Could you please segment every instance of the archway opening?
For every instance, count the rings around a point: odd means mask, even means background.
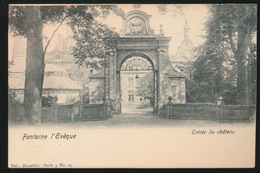
[[[154,110],[155,102],[155,79],[154,66],[152,62],[148,57],[141,55],[133,55],[126,58],[122,63],[120,69],[120,87],[121,109],[122,113],[137,114],[141,114],[145,112],[150,112],[151,114]]]

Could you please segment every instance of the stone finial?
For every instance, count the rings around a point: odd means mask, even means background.
[[[168,101],[167,105],[173,105],[172,99],[173,100],[171,96],[169,96],[168,99],[169,103]]]
[[[164,35],[163,30],[164,32],[163,28],[163,25],[161,23],[160,25],[160,35]]]

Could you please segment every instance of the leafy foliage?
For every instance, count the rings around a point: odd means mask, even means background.
[[[105,61],[104,60],[108,58],[109,54],[109,49],[112,49],[109,47],[110,46],[105,44],[104,39],[108,37],[115,37],[118,35],[115,33],[109,28],[105,25],[98,23],[94,21],[88,21],[83,18],[81,19],[76,19],[76,23],[81,25],[76,26],[75,24],[72,28],[74,33],[74,38],[76,41],[76,45],[73,50],[73,55],[76,59],[76,62],[81,65],[82,65],[86,62],[86,64],[91,66],[92,67],[97,68],[99,67],[97,63],[101,64]],[[95,61],[85,61],[87,58],[94,60]]]
[[[167,13],[171,13],[173,17],[178,15],[182,15],[184,14],[183,10],[183,6],[179,4],[170,4],[172,5],[166,4],[158,4],[157,7],[160,13],[163,14]]]
[[[67,22],[71,27],[74,34],[74,38],[76,41],[76,45],[74,49],[73,55],[76,57],[77,63],[82,65],[86,58],[98,58],[98,61],[93,61],[87,62],[92,66],[98,67],[95,64],[101,60],[99,59],[107,58],[106,52],[108,48],[104,43],[104,38],[109,37],[113,37],[117,35],[117,34],[111,30],[113,29],[97,21],[97,18],[104,18],[109,15],[111,11],[119,16],[124,17],[124,11],[115,5],[74,5],[70,6],[40,6],[42,21],[43,24],[52,23],[56,23],[63,22],[65,18]],[[26,31],[30,29],[30,26],[27,26],[24,21],[24,13],[31,6],[10,6],[9,13],[9,25],[11,30],[14,34],[26,37]]]
[[[86,58],[94,58],[103,59],[107,57],[107,47],[102,40],[106,37],[114,36],[114,33],[105,25],[99,23],[96,19],[98,17],[106,17],[112,10],[115,14],[123,16],[124,15],[123,11],[119,9],[114,5],[87,5],[65,6],[21,6],[10,6],[9,11],[9,29],[16,35],[27,37],[27,50],[26,61],[27,65],[26,70],[26,78],[24,104],[27,116],[31,122],[40,122],[41,116],[41,94],[44,75],[44,57],[47,46],[44,51],[42,48],[42,29],[44,24],[59,22],[59,27],[65,19],[71,27],[75,35],[76,43],[76,47],[73,54],[77,58],[77,63],[82,64]],[[51,38],[53,37],[58,28],[57,27]],[[92,63],[96,65],[96,62]],[[33,94],[31,94],[34,88]]]
[[[71,27],[74,34],[73,38],[76,40],[76,44],[73,50],[73,55],[76,59],[76,63],[80,65],[84,65],[84,64],[93,68],[99,69],[103,66],[109,65],[108,64],[107,60],[109,56],[109,51],[111,48],[109,45],[105,44],[105,38],[117,37],[119,35],[113,31],[113,29],[108,27],[108,26],[97,21],[97,17],[105,17],[112,11],[117,15],[124,16],[124,12],[116,6],[112,5],[101,5],[99,6],[76,6],[70,7],[68,11],[69,13],[69,22],[68,22]]]
[[[206,38],[206,42],[199,48],[198,48],[196,53],[197,59],[193,65],[193,71],[191,80],[188,83],[187,90],[188,88],[187,100],[191,102],[215,102],[218,98],[222,97],[225,104],[247,104],[249,90],[251,89],[251,98],[256,95],[254,91],[255,85],[250,88],[256,78],[256,71],[254,71],[253,63],[254,59],[253,50],[247,53],[252,44],[251,42],[256,30],[256,5],[252,4],[239,4],[235,5],[231,4],[215,4],[209,6],[211,14],[208,18],[208,20],[205,25],[207,33]]]
[[[252,92],[250,85],[251,85],[249,78],[253,75],[250,71],[250,64],[252,57],[249,55],[248,50],[252,44],[256,31],[257,8],[256,4],[239,4],[235,5],[227,4],[222,4],[218,5],[213,5],[211,9],[212,14],[211,19],[208,24],[209,28],[208,30],[211,35],[215,37],[215,39],[222,43],[227,45],[231,51],[235,61],[237,70],[236,79],[237,83],[238,103],[241,104],[250,104],[251,96],[256,94]]]
[[[136,90],[136,95],[138,96],[152,98],[153,96],[153,73],[150,73],[148,74],[143,77],[141,77],[137,83]]]
[[[251,95],[250,94],[251,103],[254,103],[255,105],[257,96],[256,94],[257,86],[257,48],[256,44],[251,44],[250,48],[249,61],[249,82],[250,86],[249,84],[250,90],[251,91],[250,93]]]
[[[26,33],[30,28],[24,21],[25,14],[25,10],[26,12],[30,6],[10,6],[9,11],[9,25],[12,32],[14,32],[15,35],[18,35],[26,37]],[[44,24],[49,23],[53,23],[58,22],[64,17],[65,9],[63,6],[42,6],[40,7],[41,13],[42,23]]]
[[[12,123],[19,123],[24,122],[25,118],[24,117],[24,113],[25,115],[23,105],[19,102],[15,100],[15,99],[12,95],[8,87],[9,92],[8,90],[8,121]]]

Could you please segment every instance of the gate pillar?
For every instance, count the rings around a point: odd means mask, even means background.
[[[169,59],[168,50],[169,44],[171,37],[164,36],[162,26],[159,35],[155,35],[154,31],[150,26],[150,20],[151,16],[139,10],[135,10],[128,13],[124,19],[124,23],[119,37],[115,38],[111,38],[107,39],[109,45],[113,45],[114,49],[114,53],[110,55],[110,67],[109,71],[110,87],[110,99],[113,105],[114,111],[119,114],[121,113],[121,87],[120,80],[121,82],[120,69],[122,64],[125,60],[131,56],[141,56],[150,61],[153,66],[154,74],[154,85],[153,87],[154,91],[153,95],[154,107],[154,112],[159,113],[160,109],[165,103],[167,101],[165,97],[165,75],[170,66]]]
[[[118,114],[121,113],[120,102],[120,93],[117,91],[120,91],[120,89],[118,85],[118,81],[120,81],[120,77],[117,71],[116,65],[117,55],[116,49],[110,52],[109,63],[109,86],[110,90],[109,94],[109,98],[112,104],[114,113]]]
[[[164,49],[158,49],[158,67],[159,65],[158,72],[158,81],[157,79],[158,83],[158,111],[162,108],[164,103],[165,103],[165,99],[164,84],[164,71],[165,67],[164,62],[166,50]]]

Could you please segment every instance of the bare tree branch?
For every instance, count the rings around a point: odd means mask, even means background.
[[[60,23],[54,31],[51,36],[46,45],[44,49],[44,54],[45,56],[48,47],[55,34],[63,23],[67,17],[66,15],[61,21]]]

